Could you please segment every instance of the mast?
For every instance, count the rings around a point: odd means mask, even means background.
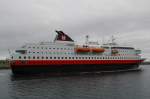
[[[89,35],[86,35],[86,38],[85,42],[86,46],[88,46],[89,40]]]

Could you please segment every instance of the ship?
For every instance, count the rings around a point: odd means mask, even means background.
[[[141,50],[128,46],[121,46],[117,43],[116,43],[114,38],[112,38],[111,42],[100,44],[97,42],[89,41],[89,36],[87,35],[86,37],[85,44],[76,44],[74,40],[72,38],[62,31],[56,31],[56,36],[52,42],[50,42],[28,43],[17,49],[10,55],[10,65],[11,69],[14,74],[39,73],[43,73],[70,72],[88,72],[103,71],[124,70],[131,69],[135,69],[139,68],[139,66],[144,60],[141,56]]]

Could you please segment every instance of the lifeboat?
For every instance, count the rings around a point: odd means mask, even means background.
[[[90,48],[86,48],[81,47],[77,48],[76,47],[76,52],[90,52]]]
[[[103,48],[92,48],[91,51],[95,53],[101,53],[105,51],[105,49]]]

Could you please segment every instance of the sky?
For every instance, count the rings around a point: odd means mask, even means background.
[[[8,48],[10,51],[14,50],[18,48],[26,43],[37,43],[41,41],[53,41],[56,34],[54,31],[57,30],[62,30],[74,39],[78,43],[85,42],[85,35],[89,35],[91,41],[92,40],[103,42],[101,41],[107,42],[109,38],[113,35],[116,39],[117,43],[129,45],[137,48],[142,50],[142,57],[146,58],[150,61],[150,8],[149,3],[150,5],[150,0],[0,0],[0,59],[3,59],[9,56]]]

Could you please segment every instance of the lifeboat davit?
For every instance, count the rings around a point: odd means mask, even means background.
[[[90,48],[76,48],[76,52],[90,52]]]
[[[101,53],[105,51],[105,49],[103,48],[92,48],[92,50],[91,48],[92,52],[97,53]]]

